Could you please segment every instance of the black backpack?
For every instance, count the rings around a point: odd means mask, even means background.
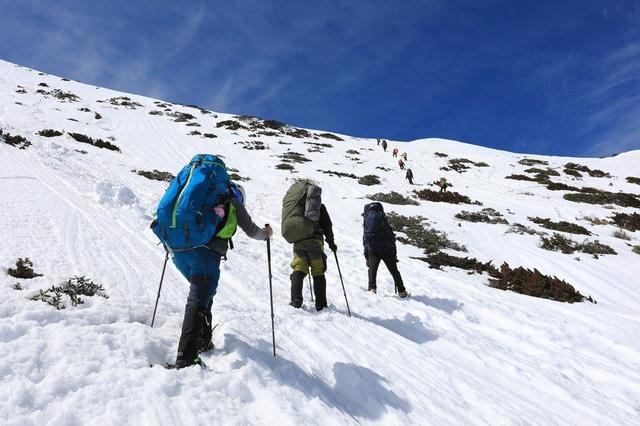
[[[378,202],[376,202],[365,205],[363,217],[363,244],[366,251],[372,251],[376,252],[385,251],[395,251],[395,236],[384,212],[382,205]]]

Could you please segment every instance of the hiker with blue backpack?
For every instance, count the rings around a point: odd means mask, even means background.
[[[243,188],[230,180],[224,162],[218,157],[206,154],[198,154],[175,177],[158,205],[157,218],[152,224],[152,230],[161,241],[168,253],[172,253],[174,265],[190,283],[175,367],[178,369],[202,363],[198,354],[212,348],[212,317],[211,310],[213,298],[216,293],[220,276],[220,260],[226,256],[229,245],[233,248],[232,238],[238,226],[251,238],[258,240],[268,240],[273,232],[270,226],[260,228],[252,220],[245,207],[246,195]]]
[[[404,298],[408,296],[406,289],[399,271],[397,267],[397,253],[395,241],[395,235],[390,225],[384,212],[383,207],[378,201],[365,205],[363,216],[363,236],[364,254],[368,271],[368,292],[377,293],[377,285],[376,280],[378,267],[382,260],[391,274],[394,281],[394,285],[399,297]]]

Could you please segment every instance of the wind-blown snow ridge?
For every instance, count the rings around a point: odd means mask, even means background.
[[[0,142],[0,183],[2,211],[0,261],[0,413],[2,424],[297,424],[635,424],[640,423],[640,258],[628,245],[639,245],[640,232],[629,232],[630,242],[613,237],[614,225],[594,225],[578,219],[587,215],[607,219],[614,211],[632,213],[638,209],[573,203],[537,183],[505,179],[506,175],[523,173],[519,155],[436,138],[389,145],[406,152],[418,186],[410,189],[390,153],[383,152],[374,140],[338,135],[343,141],[318,137],[270,136],[216,126],[237,117],[86,85],[0,61],[0,130],[25,137],[33,144],[23,150]],[[277,236],[272,240],[277,358],[272,357],[265,244],[237,235],[223,271],[214,309],[216,351],[203,356],[211,371],[192,368],[174,372],[155,365],[174,360],[188,284],[171,265],[167,270],[154,330],[149,327],[164,255],[148,226],[166,183],[146,179],[131,170],[176,171],[198,151],[218,154],[247,181],[248,208],[256,223],[273,223]],[[399,267],[412,297],[406,301],[394,297],[392,279],[382,266],[378,276],[378,296],[366,292],[366,269],[362,251],[360,215],[370,193],[396,191],[406,195],[445,175],[458,191],[485,204],[481,207],[422,202],[417,206],[384,206],[387,211],[427,217],[432,225],[469,249],[468,255],[480,260],[534,268],[565,280],[599,303],[564,304],[489,288],[486,277],[456,269],[433,270],[417,258],[423,251],[399,242]],[[313,178],[323,186],[323,197],[333,221],[340,262],[353,317],[348,318],[336,269],[331,257],[327,273],[329,309],[317,314],[308,304],[300,311],[288,307],[291,247],[279,237],[280,201],[291,180],[303,176]],[[581,223],[619,254],[602,256],[570,255],[540,249],[537,236],[505,233],[507,226],[454,220],[456,212],[493,207],[512,223],[530,224],[528,215]],[[612,177],[574,180],[563,174],[557,180],[569,184],[638,194],[639,187],[625,178],[640,175],[640,151],[603,159],[525,156],[546,161],[554,170],[571,161],[609,172]],[[85,304],[61,310],[28,298],[75,275],[85,275],[104,285],[110,299],[86,297]],[[19,257],[29,257],[43,277],[17,281],[4,272]],[[352,179],[326,175],[317,170],[379,175],[382,185],[364,187]],[[312,161],[294,165],[296,174],[274,168],[288,150],[302,153]],[[488,163],[461,173],[440,170],[453,157]],[[121,153],[76,142],[68,132],[79,133],[117,145]],[[77,103],[55,98],[55,89],[78,96]],[[36,134],[43,129],[60,130],[61,136],[46,138]],[[194,115],[185,122],[176,122],[176,112]],[[260,140],[268,149],[242,149]],[[316,151],[307,142],[331,144]],[[12,288],[19,281],[23,290]]]

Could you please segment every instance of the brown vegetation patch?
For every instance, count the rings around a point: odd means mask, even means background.
[[[451,191],[444,192],[429,190],[431,189],[425,189],[418,191],[413,191],[418,197],[420,199],[435,202],[443,202],[453,204],[472,204],[481,205],[481,203],[477,201],[473,201],[468,197],[459,193]]]
[[[549,218],[533,217],[528,217],[529,220],[547,229],[564,232],[582,235],[591,235],[591,232],[586,229],[583,226],[565,221],[553,222]]]

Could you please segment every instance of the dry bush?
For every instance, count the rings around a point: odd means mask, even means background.
[[[481,203],[472,200],[468,197],[464,195],[460,194],[456,192],[449,191],[445,192],[435,191],[428,189],[424,189],[419,191],[413,191],[418,197],[420,199],[435,202],[443,202],[453,204],[472,204],[481,205]]]
[[[532,228],[519,223],[514,223],[509,227],[505,233],[505,234],[510,233],[514,233],[522,235],[526,234],[531,235],[542,235],[544,234]]]
[[[621,213],[615,213],[612,219],[613,223],[619,227],[631,231],[636,231],[640,230],[640,214],[635,213],[631,214]]]
[[[114,151],[120,152],[120,148],[117,146],[107,141],[100,139],[94,139],[90,137],[83,134],[77,133],[68,133],[72,138],[78,142],[89,144],[94,146],[98,148],[102,148]]]
[[[463,257],[455,256],[441,252],[437,252],[424,258],[417,258],[428,263],[430,268],[441,270],[442,266],[450,267],[454,267],[472,272],[480,273],[485,272],[492,276],[498,276],[498,270],[493,266],[491,262],[484,263],[480,262],[475,258]]]
[[[325,138],[332,139],[338,141],[343,141],[345,140],[336,135],[331,133],[319,133],[321,134],[317,134],[317,136]]]
[[[629,233],[625,232],[624,230],[618,229],[619,230],[615,230],[612,234],[612,236],[619,239],[626,240],[628,241],[632,239]]]
[[[546,250],[555,251],[560,251],[565,254],[571,254],[575,252],[581,252],[594,255],[595,258],[603,254],[617,254],[613,248],[596,240],[591,242],[586,240],[581,243],[572,240],[558,233],[554,233],[551,237],[541,236],[540,243],[540,247]]]
[[[404,233],[407,237],[398,236],[398,241],[415,246],[424,250],[425,254],[433,253],[443,249],[449,249],[466,252],[466,247],[448,239],[446,233],[432,228],[427,225],[425,217],[417,216],[411,216],[411,217],[400,215],[394,212],[389,212],[387,216],[389,223],[394,231]]]
[[[161,181],[166,182],[170,182],[174,179],[174,175],[168,172],[161,171],[154,169],[153,171],[137,170],[133,169],[132,172],[151,180]]]
[[[16,264],[15,268],[8,268],[7,273],[11,276],[15,278],[24,279],[30,279],[44,275],[37,273],[33,270],[33,264],[31,260],[27,257],[28,258],[19,258],[16,260]]]
[[[599,218],[595,216],[584,216],[579,218],[577,219],[579,220],[583,220],[587,221],[593,225],[606,225],[611,223],[608,220]]]
[[[458,219],[475,223],[480,222],[492,224],[508,224],[508,221],[503,217],[501,213],[492,208],[485,208],[478,212],[462,211],[453,216]]]
[[[547,229],[564,232],[583,235],[591,235],[591,233],[585,228],[583,226],[565,221],[555,222],[551,221],[549,218],[533,217],[528,217],[529,220]]]
[[[277,165],[276,164],[275,168],[281,170],[287,170],[291,171],[295,170],[294,166],[290,165],[292,164],[285,163],[281,163]]]
[[[398,205],[419,205],[419,203],[415,200],[393,191],[387,193],[378,193],[366,196],[369,199],[375,201]]]
[[[527,158],[525,158],[520,160],[519,159],[518,164],[519,164],[531,167],[533,166],[540,165],[549,165],[548,161],[535,159]]]
[[[607,204],[613,204],[624,207],[629,207],[640,208],[640,197],[635,194],[619,192],[615,193],[603,191],[596,192],[585,192],[564,194],[563,198],[569,201],[593,204],[598,204],[602,205]]]
[[[351,173],[345,173],[336,171],[328,170],[316,170],[319,172],[330,175],[330,176],[345,177],[353,179],[358,179],[358,176],[355,175]]]
[[[76,306],[85,302],[80,296],[92,297],[97,295],[106,299],[109,298],[101,284],[94,283],[92,280],[83,276],[79,277],[75,276],[58,286],[53,286],[45,290],[40,290],[38,294],[32,297],[31,300],[40,300],[60,310],[67,308],[63,301],[63,295],[68,296],[72,306]]]
[[[577,176],[579,177],[582,175],[578,172],[588,173],[590,177],[606,177],[611,178],[610,174],[597,169],[590,169],[589,167],[575,163],[569,162],[564,165],[564,172],[568,174],[576,176],[576,174],[571,172],[577,172]]]
[[[4,133],[0,129],[0,137],[4,142],[4,143],[22,150],[26,149],[27,147],[31,145],[31,142],[25,138],[19,135],[12,135],[8,133]]]
[[[587,300],[593,303],[597,303],[590,297],[585,297],[571,285],[563,280],[543,274],[536,269],[532,270],[518,267],[512,270],[506,262],[500,268],[498,276],[489,280],[492,287],[504,290],[513,291],[520,294],[562,302],[572,303],[581,302]]]
[[[381,183],[378,176],[374,175],[367,175],[363,176],[358,179],[358,183],[362,185],[369,186],[377,185]]]

